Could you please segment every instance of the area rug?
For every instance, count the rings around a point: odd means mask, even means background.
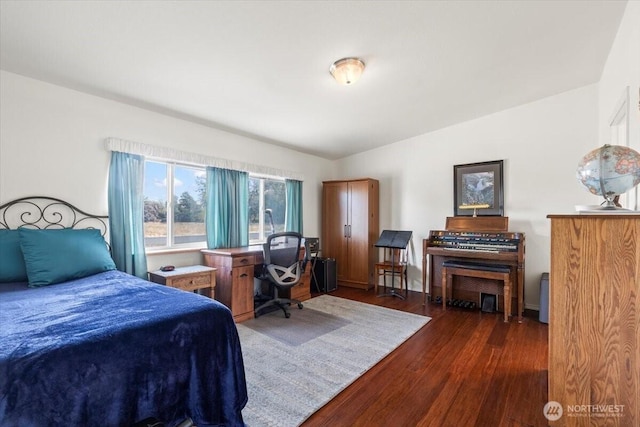
[[[242,413],[248,427],[290,427],[297,426],[416,332],[429,321],[428,317],[326,295],[322,295],[305,302],[302,310],[292,306],[290,319],[286,319],[280,310],[237,324],[243,353],[248,391],[248,402]]]

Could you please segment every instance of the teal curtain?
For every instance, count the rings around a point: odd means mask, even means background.
[[[285,227],[286,231],[293,231],[303,234],[303,217],[302,194],[302,181],[286,179],[285,181],[286,187],[286,206]]]
[[[110,233],[110,241],[112,256],[118,270],[143,278],[147,279],[147,267],[144,240],[144,197],[143,193],[144,171],[144,157],[137,155],[113,151],[111,157],[108,186],[108,202]]]
[[[206,192],[207,196],[206,209],[206,226],[208,249],[225,248],[245,246],[249,245],[249,226],[248,201],[249,197],[248,182],[248,173],[234,170],[207,167],[207,185]]]

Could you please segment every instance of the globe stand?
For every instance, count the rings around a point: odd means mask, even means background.
[[[607,191],[606,182],[605,177],[601,173],[599,177],[600,190],[605,200],[600,206],[599,209],[608,210],[614,210],[619,208],[619,206],[616,202],[618,197],[620,196],[611,191]],[[604,162],[604,156],[600,156],[599,163],[600,170],[604,170],[605,167]],[[606,145],[602,148],[606,148],[611,146]]]
[[[620,207],[616,204],[614,199],[609,196],[605,196],[605,201],[600,205],[599,209],[608,210],[623,209]]]

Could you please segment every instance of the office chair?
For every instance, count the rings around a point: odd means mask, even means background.
[[[263,246],[263,254],[264,260],[263,273],[260,279],[268,282],[273,293],[273,297],[257,307],[254,311],[255,318],[259,316],[259,312],[268,307],[275,306],[283,310],[286,318],[290,318],[290,313],[287,308],[293,303],[297,303],[299,309],[303,308],[302,303],[298,300],[290,298],[281,298],[278,292],[289,290],[300,282],[302,271],[302,263],[299,258],[299,254],[302,238],[301,234],[296,232],[283,232],[273,234],[268,237],[266,242]]]

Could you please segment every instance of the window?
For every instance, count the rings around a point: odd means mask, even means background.
[[[144,205],[144,229],[145,247],[149,250],[185,247],[202,247],[206,242],[205,209],[206,171],[204,167],[189,166],[170,162],[147,160],[145,164]],[[262,242],[272,233],[285,231],[286,196],[286,188],[284,179],[254,175],[249,176],[249,239],[252,244]]]
[[[249,237],[250,243],[256,243],[265,241],[267,237],[275,232],[281,232],[285,230],[286,196],[286,188],[284,180],[251,175],[249,178]]]
[[[206,172],[204,168],[189,166],[166,162],[147,160],[145,164],[144,205],[144,227],[145,247],[153,249],[158,248],[200,246],[206,241],[206,235],[204,219],[205,205],[204,201],[206,184]]]

